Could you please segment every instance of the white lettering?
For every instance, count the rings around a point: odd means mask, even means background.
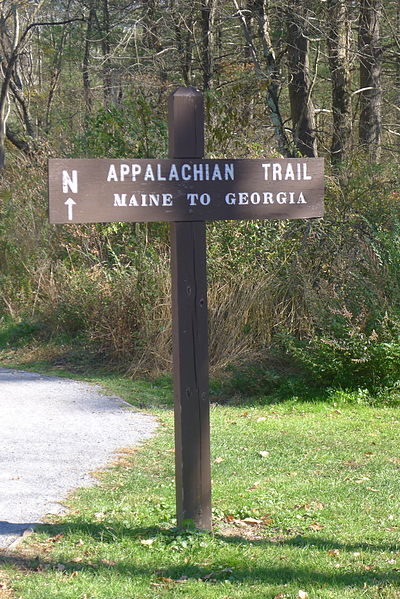
[[[183,164],[181,168],[181,174],[182,180],[189,181],[191,180],[191,165],[189,164]]]
[[[161,165],[159,164],[157,164],[157,180],[160,181],[166,181],[166,177],[162,175],[161,170]]]
[[[264,192],[263,195],[264,199],[263,203],[266,204],[273,204],[274,202],[273,196],[272,192]]]
[[[127,175],[130,171],[130,169],[128,164],[121,164],[120,167],[120,181],[124,181],[125,179],[125,175]]]
[[[286,192],[279,192],[278,194],[277,192],[276,199],[278,204],[285,204],[287,200],[287,197]]]
[[[306,204],[307,202],[302,192],[300,192],[299,197],[297,202],[298,204],[303,203],[301,204]]]
[[[202,205],[206,206],[210,204],[211,200],[210,194],[204,193],[200,195],[199,200]]]
[[[149,194],[149,205],[152,206],[152,205],[159,206],[159,201],[160,199],[159,194]]]
[[[193,180],[196,181],[203,181],[203,166],[200,162],[200,164],[194,164],[193,167]]]
[[[174,180],[179,181],[179,177],[177,169],[175,164],[172,164],[170,169],[169,176],[169,181]]]
[[[269,174],[268,172],[271,165],[270,163],[266,163],[262,164],[262,166],[264,169],[264,176],[265,180],[268,180],[269,176]]]
[[[293,165],[290,163],[288,163],[286,167],[285,176],[285,180],[295,180],[295,174],[293,169]]]
[[[162,205],[165,206],[172,206],[173,204],[173,198],[172,194],[166,193],[168,194],[162,194]]]
[[[128,205],[126,203],[127,194],[126,193],[122,194],[120,194],[114,193],[114,206],[124,206]]]
[[[216,165],[215,163],[212,176],[212,180],[218,180],[222,181],[222,175],[219,167],[217,163]]]
[[[198,194],[187,194],[187,200],[191,201],[190,202],[190,206],[196,206],[196,201],[198,198]]]
[[[152,167],[150,164],[148,164],[144,175],[144,181],[151,180],[151,181],[155,181],[155,179]]]
[[[235,205],[236,203],[236,194],[231,192],[232,193],[227,193],[225,196],[225,200],[226,204],[231,205]]]
[[[140,174],[142,169],[141,170],[141,166],[139,164],[135,163],[136,164],[132,164],[132,181],[136,181],[136,176]]]
[[[69,189],[71,193],[78,193],[78,185],[77,170],[71,170],[71,177],[67,170],[63,170],[62,175],[62,185],[63,193],[69,193]]]
[[[225,164],[225,180],[234,180],[234,164],[232,163],[228,164]]]
[[[250,202],[255,205],[259,204],[261,200],[260,194],[256,192],[255,192],[250,195]]]
[[[138,202],[137,202],[135,194],[132,194],[130,199],[129,206],[138,206]]]
[[[303,179],[306,180],[312,180],[312,176],[309,176],[307,170],[307,163],[303,163]]]
[[[280,163],[273,163],[272,167],[273,173],[273,180],[282,180],[282,168]]]
[[[108,182],[112,180],[114,181],[118,181],[118,179],[115,167],[112,163],[109,168],[107,179]]]
[[[281,205],[286,204],[308,204],[303,192],[281,192],[276,192],[278,193],[268,192],[235,192],[230,192],[226,194],[224,200],[227,205],[258,205],[262,203],[265,205],[273,205],[275,202]],[[197,196],[197,194],[190,194]]]

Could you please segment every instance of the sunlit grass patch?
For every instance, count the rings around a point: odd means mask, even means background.
[[[161,423],[158,434],[139,449],[118,453],[114,466],[100,474],[100,485],[77,492],[69,503],[70,509],[66,514],[56,516],[19,548],[16,557],[6,559],[5,570],[10,577],[15,597],[34,599],[41,597],[67,598],[142,599],[187,597],[191,599],[317,598],[326,599],[398,599],[400,556],[399,482],[400,460],[398,441],[399,409],[358,405],[310,404],[295,401],[273,406],[212,406],[213,533],[176,530],[175,515],[173,416],[169,410],[155,409]],[[135,401],[141,403],[140,390],[137,386]],[[159,391],[166,394],[167,383]],[[149,387],[144,386],[142,393],[149,393]],[[123,394],[125,383],[117,388]]]

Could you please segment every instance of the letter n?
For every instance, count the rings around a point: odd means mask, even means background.
[[[70,175],[68,171],[64,170],[62,172],[62,185],[63,193],[67,194],[68,193],[78,193],[78,183],[77,170],[72,170]]]

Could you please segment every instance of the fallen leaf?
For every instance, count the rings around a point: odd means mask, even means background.
[[[248,517],[246,519],[245,517],[242,521],[249,525],[258,525],[263,523],[263,521],[259,519]]]
[[[225,574],[232,574],[233,571],[232,568],[225,568],[220,570],[211,572],[203,577],[202,578],[203,581],[210,581],[215,579],[215,578]]]
[[[256,481],[252,486],[247,489],[249,491],[256,490],[260,485],[261,484],[260,481]]]
[[[53,537],[46,539],[46,542],[50,542],[54,543],[60,540],[60,539],[65,535],[61,533]]]
[[[220,463],[224,461],[225,460],[221,457],[217,457],[214,461],[216,462],[214,463]]]
[[[333,549],[328,551],[328,555],[332,556],[336,556],[336,557],[340,555],[340,550],[336,549]]]
[[[117,562],[112,560],[111,560],[104,559],[100,560],[102,564],[109,566],[114,566],[118,563]]]
[[[309,596],[308,593],[302,590],[299,590],[298,594],[298,598],[301,599],[308,599]]]
[[[265,458],[270,456],[270,453],[267,451],[260,451],[259,454],[262,458]]]
[[[263,416],[256,419],[258,420],[255,421],[259,422],[266,421],[267,419],[267,418]]]
[[[279,593],[273,598],[276,599],[282,599],[284,598],[284,594],[283,593]]]
[[[313,530],[318,531],[324,529],[324,526],[319,524],[315,522],[316,523],[312,523],[308,526]]]
[[[246,527],[247,525],[242,520],[234,519],[233,522],[236,526],[241,527]]]
[[[159,577],[158,580],[159,580],[166,583],[172,583],[176,582],[171,578],[167,577]]]
[[[143,545],[149,546],[153,544],[155,540],[156,539],[141,539],[140,542]]]

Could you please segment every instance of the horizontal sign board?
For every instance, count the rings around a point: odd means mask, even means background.
[[[323,179],[323,159],[268,159],[185,160],[149,159],[49,159],[49,210],[50,222],[54,224],[70,223],[183,221],[274,219],[292,219],[323,217],[324,184]]]

